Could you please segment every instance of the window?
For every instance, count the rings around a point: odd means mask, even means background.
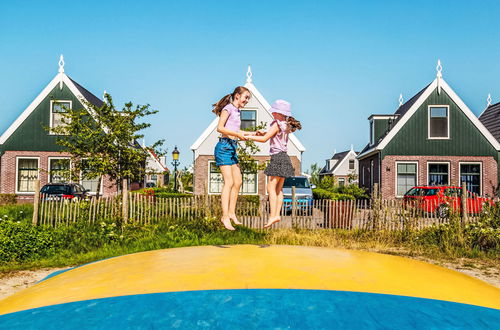
[[[349,170],[354,170],[355,166],[355,161],[356,160],[352,159],[350,160],[349,161]]]
[[[467,190],[476,194],[481,195],[481,164],[479,163],[470,164],[466,164],[460,163],[460,181],[461,185],[465,181]]]
[[[214,194],[219,194],[222,192],[223,182],[223,178],[219,168],[212,160],[209,164],[209,193]],[[257,172],[242,172],[242,179],[241,194],[257,194]]]
[[[449,164],[447,163],[429,163],[428,166],[428,185],[433,186],[439,186],[448,185],[449,183]]]
[[[250,128],[254,128],[257,126],[256,121],[256,110],[241,110],[241,130],[244,130]]]
[[[38,178],[38,158],[18,158],[17,171],[17,192],[35,192],[35,182]]]
[[[449,139],[449,108],[446,106],[430,106],[429,109],[428,138],[433,139]]]
[[[51,110],[50,127],[55,128],[55,127],[59,127],[65,125],[62,120],[63,120],[64,114],[67,112],[66,109],[71,109],[72,105],[72,101],[64,101],[54,100],[56,101],[51,101]],[[65,119],[66,121],[69,119]]]
[[[82,168],[80,180],[80,184],[84,187],[84,189],[90,191],[88,192],[96,193],[99,182],[99,177],[93,177],[88,173],[88,169],[87,160],[83,159],[85,160],[82,160]],[[100,189],[100,194],[102,194],[102,189]]]
[[[221,193],[223,184],[223,180],[222,175],[219,168],[216,164],[215,162],[209,162],[209,193]]]
[[[338,181],[339,186],[341,186],[341,187],[345,185],[345,179],[343,178],[339,178]]]
[[[49,183],[66,183],[70,181],[70,159],[67,158],[63,159],[53,159],[49,158]]]
[[[396,196],[403,196],[407,192],[413,187],[417,185],[417,163],[396,163],[397,169]]]

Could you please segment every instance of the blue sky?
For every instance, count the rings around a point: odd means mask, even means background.
[[[67,74],[98,96],[106,89],[119,105],[129,100],[139,104],[149,103],[160,112],[152,118],[152,126],[146,133],[146,143],[165,138],[169,151],[178,144],[183,167],[193,161],[189,147],[213,119],[210,105],[238,85],[244,83],[247,65],[252,64],[254,83],[269,102],[281,98],[291,101],[295,116],[303,123],[303,130],[297,134],[307,149],[304,155],[304,170],[314,163],[322,164],[334,151],[347,150],[352,143],[359,150],[368,142],[368,115],[392,113],[397,109],[399,93],[407,100],[434,79],[437,58],[442,60],[444,78],[477,116],[485,107],[487,94],[491,92],[494,104],[500,101],[500,19],[500,3],[493,1],[213,1],[123,1],[45,1],[1,2],[0,7],[0,92],[1,111],[0,128],[3,132],[56,74],[59,54],[64,53]]]

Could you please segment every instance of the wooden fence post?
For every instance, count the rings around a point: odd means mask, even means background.
[[[462,219],[462,224],[466,223],[468,214],[467,205],[467,195],[466,182],[462,182],[462,190],[461,199]]]
[[[126,223],[128,222],[128,180],[126,179],[122,179],[122,212],[123,222]]]
[[[35,185],[34,189],[35,189],[34,199],[33,208],[34,206],[33,212],[33,216],[32,221],[33,225],[37,225],[38,223],[39,212],[40,192],[40,182],[39,180],[35,180]]]
[[[292,186],[292,220],[296,215],[297,202],[296,197],[296,187],[294,186]]]
[[[373,222],[373,229],[377,230],[379,229],[380,215],[380,209],[381,205],[380,204],[379,187],[378,183],[374,183],[373,185],[372,198],[372,202]]]

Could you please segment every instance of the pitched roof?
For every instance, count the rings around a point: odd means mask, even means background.
[[[400,114],[391,127],[382,138],[373,145],[368,144],[357,157],[362,158],[385,148],[386,146],[424,102],[438,86],[451,98],[468,118],[485,137],[490,142],[492,146],[498,150],[500,150],[500,143],[483,125],[456,93],[450,87],[443,78],[435,78],[433,81],[404,104],[397,109],[396,114]]]
[[[500,142],[500,102],[495,104],[488,106],[480,116],[479,119],[481,122],[496,139],[496,140]]]
[[[69,79],[73,82],[75,86],[80,92],[86,100],[92,104],[97,107],[101,107],[102,106],[104,102],[86,89],[70,77],[68,76]]]
[[[326,169],[326,164],[319,173],[320,174],[333,174],[333,173],[340,165],[347,156],[352,152],[357,156],[360,153],[352,150],[348,150],[342,152],[336,153],[330,158],[333,160],[337,160],[337,161],[333,167],[329,170]]]

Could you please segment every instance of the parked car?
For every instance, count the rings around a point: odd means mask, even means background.
[[[41,195],[44,200],[58,200],[65,199],[70,200],[77,199],[86,199],[88,196],[88,192],[82,185],[74,183],[50,183],[43,186],[40,191]]]
[[[295,187],[295,194],[296,198],[297,212],[303,214],[312,214],[313,196],[312,190],[316,186],[311,185],[307,177],[301,176],[285,178],[283,189],[284,199],[283,203],[286,214],[291,214],[292,212],[293,201],[292,200],[292,187]]]
[[[409,190],[404,196],[403,200],[406,205],[417,207],[427,213],[431,213],[435,214],[439,217],[446,217],[450,210],[461,212],[461,204],[462,188],[455,186],[416,186]],[[467,190],[467,211],[471,214],[477,214],[482,212],[484,205],[493,205],[492,199],[478,196]]]

